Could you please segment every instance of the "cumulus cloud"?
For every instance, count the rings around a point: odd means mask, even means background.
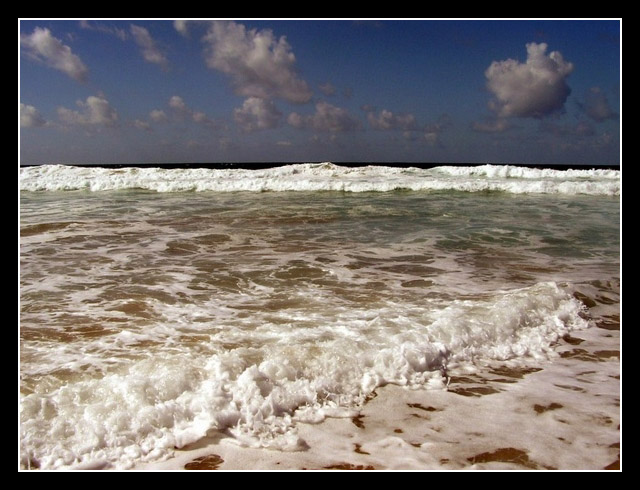
[[[70,125],[97,126],[116,127],[118,124],[118,114],[110,105],[106,99],[100,96],[89,96],[84,102],[80,100],[76,103],[81,110],[76,111],[61,107],[57,110],[59,118],[63,123]]]
[[[361,128],[361,122],[357,119],[350,115],[348,111],[323,101],[316,103],[316,112],[312,115],[301,115],[297,113],[292,113],[288,116],[287,121],[291,126],[298,128],[306,128],[334,133],[348,131]]]
[[[249,132],[258,130],[275,128],[281,120],[282,114],[275,106],[273,101],[255,97],[250,97],[244,101],[241,108],[234,109],[234,119],[244,131]]]
[[[611,119],[616,119],[618,115],[610,106],[605,93],[598,87],[592,87],[587,94],[584,104],[580,104],[581,108],[583,109],[587,116],[597,122],[602,122]]]
[[[166,113],[162,110],[159,110],[155,109],[150,112],[149,116],[152,121],[157,123],[164,122],[168,121],[168,117]]]
[[[37,127],[41,127],[46,125],[46,121],[37,110],[34,106],[24,104],[20,102],[20,126],[26,128]]]
[[[33,33],[29,35],[21,34],[21,45],[24,49],[23,53],[32,59],[42,62],[51,67],[64,73],[70,77],[80,82],[86,81],[88,76],[88,69],[77,55],[73,54],[70,47],[62,43],[62,41],[52,36],[49,29],[36,27]]]
[[[372,128],[378,130],[402,130],[406,131],[418,129],[415,117],[413,114],[395,114],[388,110],[384,109],[378,114],[376,115],[374,110],[370,110],[364,109],[367,113],[367,120]]]
[[[526,47],[527,51],[527,59],[525,63],[510,59],[499,61],[494,61],[485,72],[488,88],[496,98],[490,102],[490,108],[500,117],[527,117],[540,118],[562,109],[571,91],[566,80],[573,70],[573,64],[564,60],[562,54],[556,51],[546,54],[547,44],[528,43]]]
[[[175,111],[180,114],[188,114],[191,112],[184,101],[181,96],[172,96],[169,100],[169,107]]]
[[[506,131],[514,126],[507,120],[503,118],[496,118],[494,119],[487,119],[483,121],[477,121],[472,123],[471,127],[474,131],[478,132],[493,133],[498,133]]]
[[[259,31],[255,29],[248,30],[244,25],[229,21],[214,21],[203,39],[206,44],[205,55],[207,66],[231,76],[236,94],[248,97],[257,97],[265,99],[278,97],[294,103],[306,103],[311,99],[312,93],[307,83],[298,76],[295,69],[295,57],[285,37],[276,38],[272,31],[267,29]]]
[[[130,28],[131,33],[136,43],[140,49],[143,57],[147,62],[157,64],[166,70],[168,67],[168,60],[156,43],[146,28],[132,24]]]
[[[203,112],[194,110],[185,103],[182,97],[175,95],[169,99],[168,104],[173,114],[173,119],[184,120],[189,120],[189,119],[198,124],[209,127],[215,127],[216,123]],[[169,120],[169,118],[165,112],[161,110],[156,109],[151,111],[150,118],[155,122],[165,122]]]
[[[132,124],[136,128],[147,132],[151,132],[153,130],[152,129],[149,123],[145,121],[143,121],[139,119],[135,119]]]

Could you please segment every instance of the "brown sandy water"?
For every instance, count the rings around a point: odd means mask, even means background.
[[[620,450],[620,341],[619,264],[615,198],[480,195],[457,193],[315,193],[157,194],[132,192],[31,194],[23,196],[21,212],[21,462],[23,468],[200,469],[388,470],[431,469],[601,469],[616,464]]]

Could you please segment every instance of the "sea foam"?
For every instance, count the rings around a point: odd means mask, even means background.
[[[418,312],[423,324],[417,325],[414,318],[392,318],[395,323],[406,323],[395,333],[377,336],[363,333],[361,318],[344,317],[334,326],[327,325],[321,340],[304,343],[297,339],[293,350],[284,335],[280,342],[265,344],[257,362],[255,349],[237,349],[215,355],[167,351],[163,355],[139,360],[102,377],[84,379],[42,392],[35,392],[22,397],[21,451],[24,467],[37,463],[41,469],[92,468],[99,467],[130,468],[140,462],[162,460],[172,456],[174,449],[196,442],[212,430],[225,431],[243,446],[273,448],[288,451],[302,449],[305,443],[297,434],[296,423],[319,423],[327,417],[352,417],[376,387],[392,384],[438,389],[446,388],[448,370],[467,363],[511,360],[524,363],[554,356],[553,344],[569,331],[590,326],[583,318],[584,306],[566,290],[553,283],[541,283],[528,288],[490,293],[481,298],[455,301],[444,308],[428,309]]]
[[[48,165],[20,168],[20,189],[24,191],[61,191],[78,190],[101,191],[138,189],[161,192],[207,191],[224,192],[249,191],[334,191],[357,192],[386,192],[395,190],[428,191],[450,190],[470,192],[497,191],[519,194],[525,193],[619,195],[621,186],[621,171],[604,169],[572,170],[539,169],[504,165],[485,165],[474,167],[438,167],[430,169],[404,168],[381,166],[345,167],[326,162],[287,165],[273,168],[252,170],[242,169],[216,169],[194,168],[190,169],[138,168],[105,168],[58,165]]]

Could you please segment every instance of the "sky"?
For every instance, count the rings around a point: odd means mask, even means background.
[[[275,20],[19,19],[19,158],[21,164],[63,163],[68,164],[250,162],[376,162],[497,163],[604,165],[621,163],[621,20]]]

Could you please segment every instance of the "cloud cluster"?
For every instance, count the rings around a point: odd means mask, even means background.
[[[35,60],[42,62],[51,67],[64,73],[75,80],[82,82],[86,81],[88,77],[88,69],[77,55],[73,54],[70,47],[62,43],[62,41],[52,36],[49,29],[36,27],[31,35],[21,34],[21,45],[24,50],[24,54]]]
[[[414,114],[395,114],[388,110],[384,109],[377,115],[374,112],[370,107],[366,106],[364,109],[367,113],[367,120],[372,128],[378,130],[404,130],[406,131],[419,129],[418,128]]]
[[[598,87],[592,87],[586,96],[584,104],[580,104],[587,116],[597,122],[602,122],[611,119],[616,119],[618,115],[610,106],[604,92]]]
[[[277,109],[273,101],[255,97],[249,97],[244,102],[242,107],[234,110],[234,119],[244,132],[250,132],[258,130],[270,129],[277,127],[282,117],[282,113]]]
[[[527,43],[527,59],[525,63],[510,59],[502,61],[494,61],[485,72],[488,88],[496,98],[490,102],[490,108],[500,117],[527,117],[540,118],[562,109],[566,100],[570,93],[570,89],[566,81],[573,70],[573,64],[564,60],[562,54],[556,51],[546,54],[547,47],[545,43]]]
[[[203,112],[194,110],[186,104],[182,97],[175,95],[169,98],[168,105],[171,110],[170,112],[172,118],[163,110],[159,109],[155,109],[150,112],[149,115],[150,120],[155,123],[162,123],[167,122],[171,119],[183,121],[186,120],[191,120],[196,123],[207,127],[214,128],[216,127],[216,123]]]
[[[190,119],[196,123],[208,126],[213,126],[216,124],[203,112],[194,110],[189,107],[180,96],[172,96],[169,101],[169,106],[180,119]]]
[[[323,101],[316,103],[316,112],[311,115],[301,115],[295,112],[291,113],[286,120],[292,126],[298,128],[302,128],[334,133],[339,132],[355,130],[361,128],[361,122],[355,118],[346,110]]]
[[[361,108],[367,113],[367,119],[369,124],[372,129],[384,131],[403,131],[403,136],[406,141],[422,141],[431,146],[442,146],[441,135],[447,128],[451,126],[451,119],[449,115],[443,114],[434,122],[422,126],[418,124],[414,115],[409,113],[400,114],[396,114],[386,109],[377,112],[377,107],[366,105]]]
[[[147,62],[160,65],[163,69],[167,69],[169,64],[167,58],[157,45],[146,28],[132,24],[130,28],[131,33],[136,43],[140,49],[143,57]]]
[[[307,83],[298,77],[295,68],[295,57],[285,37],[276,38],[271,30],[247,30],[244,25],[229,21],[214,21],[203,40],[206,44],[205,55],[207,66],[231,76],[236,94],[248,97],[257,97],[265,99],[280,98],[295,103],[306,103],[311,99],[312,93]]]
[[[81,111],[74,111],[60,106],[57,110],[59,119],[65,124],[70,125],[118,127],[118,114],[104,97],[98,96],[89,96],[84,102],[80,100],[76,102]]]
[[[426,142],[431,146],[441,146],[440,136],[446,129],[450,127],[452,123],[451,118],[448,114],[443,114],[439,116],[436,122],[428,124],[423,128],[423,137]]]
[[[25,103],[20,103],[20,126],[26,128],[37,127],[41,127],[46,125],[46,121],[34,106],[23,104]]]

